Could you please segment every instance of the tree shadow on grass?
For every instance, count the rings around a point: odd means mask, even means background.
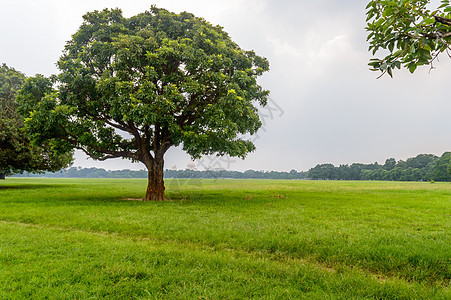
[[[4,190],[3,189],[7,190],[11,189],[12,190],[30,190],[43,189],[50,188],[54,189],[65,188],[69,187],[72,185],[64,184],[29,184],[9,185],[2,185],[0,182],[0,190]]]

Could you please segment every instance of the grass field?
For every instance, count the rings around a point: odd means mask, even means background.
[[[97,298],[218,299],[450,299],[451,257],[451,237],[449,229],[451,217],[451,184],[380,182],[234,180],[167,180],[167,195],[172,201],[154,203],[124,200],[143,197],[147,181],[136,179],[43,179],[9,178],[0,183],[0,299],[93,299]]]

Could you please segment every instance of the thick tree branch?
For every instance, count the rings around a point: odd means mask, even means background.
[[[90,152],[86,149],[82,147],[83,148],[79,148],[90,157],[96,160],[103,161],[114,158],[127,157],[133,159],[138,160],[136,155],[133,153],[126,151],[121,151],[117,152],[113,151],[108,151],[112,153],[104,153],[107,154],[102,156],[94,154]],[[97,151],[102,153],[101,148],[96,149],[92,146],[87,146],[96,150]]]
[[[114,158],[123,157],[130,158],[136,160],[140,160],[137,154],[130,151],[116,151],[102,148],[97,145],[89,144],[85,146],[93,149],[97,152],[107,154],[104,156],[100,156],[90,153],[84,148],[79,146],[79,140],[69,137],[72,136],[67,132],[65,128],[61,127],[65,134],[66,135],[57,135],[56,138],[67,141],[75,147],[82,150],[89,156],[95,159],[101,160],[105,160],[109,158]],[[133,142],[128,143],[119,143],[118,146],[124,148],[133,144]]]
[[[446,25],[451,26],[451,19],[446,18],[439,16],[434,16],[435,20],[436,23],[440,23]]]
[[[135,137],[137,148],[136,146],[137,151],[136,155],[138,156],[137,160],[141,161],[142,162],[147,166],[151,164],[154,159],[154,158],[150,152],[150,133],[146,130],[147,128],[148,131],[149,127],[145,125],[143,130],[141,130],[135,126],[135,125],[132,121],[128,121],[127,125],[131,130],[131,134]],[[143,131],[144,135],[145,136],[141,136],[140,131]]]

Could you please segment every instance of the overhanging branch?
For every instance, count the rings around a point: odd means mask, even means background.
[[[446,25],[451,26],[451,19],[446,18],[438,16],[434,16],[435,20],[436,23],[440,23]]]
[[[104,156],[101,156],[91,153],[81,146],[79,146],[79,142],[76,138],[71,138],[71,136],[63,127],[63,129],[67,136],[62,136],[60,135],[56,137],[59,139],[64,140],[72,144],[76,148],[81,150],[89,156],[94,159],[102,161],[106,160],[106,159],[123,157],[132,159],[140,161],[139,156],[135,153],[128,151],[117,151],[105,149],[96,145],[89,144],[85,146],[91,148],[97,152],[105,154]],[[128,143],[124,144],[117,145],[124,147],[129,146],[134,143]]]
[[[133,153],[132,153],[125,151],[109,151],[109,153],[105,153],[106,154],[102,156],[94,154],[88,151],[84,148],[80,148],[82,151],[90,157],[96,160],[100,161],[104,161],[108,159],[117,158],[128,158],[136,160],[138,160],[138,156]],[[104,152],[98,150],[91,146],[88,146],[101,153],[104,153]]]

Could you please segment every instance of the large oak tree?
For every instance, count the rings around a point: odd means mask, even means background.
[[[149,11],[130,18],[124,18],[120,9],[97,11],[86,14],[82,25],[67,44],[58,65],[61,72],[52,86],[50,80],[43,78],[34,78],[35,82],[22,89],[21,98],[23,108],[31,114],[26,124],[36,140],[57,139],[82,150],[94,159],[101,160],[120,157],[142,162],[147,167],[149,180],[145,200],[164,200],[164,183],[163,178],[164,156],[169,147],[181,145],[192,158],[197,158],[204,154],[230,155],[244,158],[247,153],[254,150],[254,143],[239,137],[248,134],[254,134],[261,125],[256,105],[266,105],[268,92],[258,85],[256,79],[269,69],[268,61],[251,51],[244,51],[218,26],[214,26],[204,20],[186,12],[176,14],[153,6]],[[33,96],[33,90],[38,82],[47,89],[44,97],[38,98]]]
[[[25,132],[24,127],[24,118],[19,114],[16,102],[16,94],[25,82],[26,76],[22,73],[4,64],[0,65],[0,179],[5,179],[5,176],[16,173],[26,171],[30,172],[49,171],[56,171],[69,165],[72,161],[72,154],[69,148],[61,152],[62,148],[57,149],[53,143],[49,141],[45,141],[39,144],[32,143]]]

